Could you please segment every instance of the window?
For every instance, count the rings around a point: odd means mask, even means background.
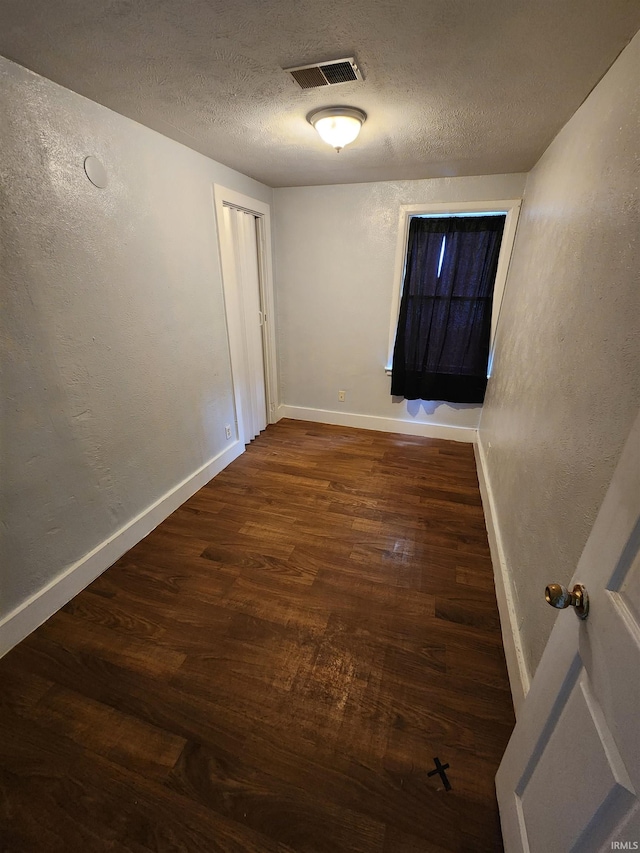
[[[405,206],[401,209],[394,305],[391,321],[388,374],[395,348],[395,362],[392,377],[392,393],[406,398],[481,403],[492,360],[493,342],[519,210],[520,200],[457,205]]]
[[[486,389],[493,290],[505,218],[503,214],[469,217],[414,217],[410,225],[404,284],[393,358],[391,393],[413,400],[419,399],[481,404]]]

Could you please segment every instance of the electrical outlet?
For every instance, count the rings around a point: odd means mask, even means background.
[[[225,428],[225,433],[226,439],[230,439],[231,437],[231,427],[230,425],[226,425]]]
[[[338,390],[338,401],[341,402],[345,402],[346,396],[346,391],[342,390]]]

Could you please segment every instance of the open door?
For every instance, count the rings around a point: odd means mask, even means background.
[[[278,403],[274,319],[275,315],[272,276],[270,205],[220,185],[214,185],[214,198],[221,262],[238,438],[244,444],[248,444],[267,424],[276,422]]]
[[[264,311],[262,301],[260,274],[260,263],[256,215],[241,209],[224,205],[223,216],[224,238],[230,242],[230,250],[233,254],[234,286],[237,290],[236,297],[240,322],[241,356],[235,372],[235,388],[242,414],[243,440],[245,445],[266,428],[267,422],[263,325]],[[229,268],[224,274],[229,277]]]
[[[585,586],[589,597],[589,615],[582,621],[571,605],[559,614],[497,774],[496,783],[506,853],[589,853],[607,850],[640,850],[640,577],[640,416],[635,422],[569,589],[577,583]]]

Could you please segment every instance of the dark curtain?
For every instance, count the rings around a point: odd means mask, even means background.
[[[415,399],[470,403],[483,403],[486,388],[493,290],[505,216],[479,216],[472,217],[413,218],[410,224],[406,268],[393,360],[391,394]],[[444,258],[439,276],[438,269],[444,235],[446,239]]]

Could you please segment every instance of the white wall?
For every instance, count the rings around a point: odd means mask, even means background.
[[[466,428],[470,438],[479,421],[480,406],[413,402],[390,397],[390,378],[384,373],[388,355],[388,343],[400,205],[407,204],[495,200],[520,197],[524,187],[525,175],[500,175],[494,176],[274,189],[278,337],[281,389],[280,398],[286,414],[391,429],[412,429],[406,423],[427,425],[425,433],[437,435],[441,427]],[[347,391],[346,403],[338,403],[338,389]],[[334,156],[349,157],[348,150]],[[454,430],[441,433],[456,437]]]
[[[211,184],[218,182],[269,203],[271,190],[189,149],[13,64],[0,58],[2,192],[0,215],[3,312],[2,558],[0,620],[22,605],[168,492],[226,451],[224,425],[235,421]],[[82,163],[87,155],[97,155],[109,173],[109,187],[99,190],[86,179]]]
[[[496,353],[480,425],[480,439],[506,563],[510,574],[525,661],[531,673],[535,671],[555,618],[573,618],[570,614],[554,612],[544,601],[544,586],[551,581],[567,583],[575,569],[640,403],[640,261],[638,242],[640,236],[638,150],[640,54],[639,33],[557,137],[528,177],[496,343]]]

